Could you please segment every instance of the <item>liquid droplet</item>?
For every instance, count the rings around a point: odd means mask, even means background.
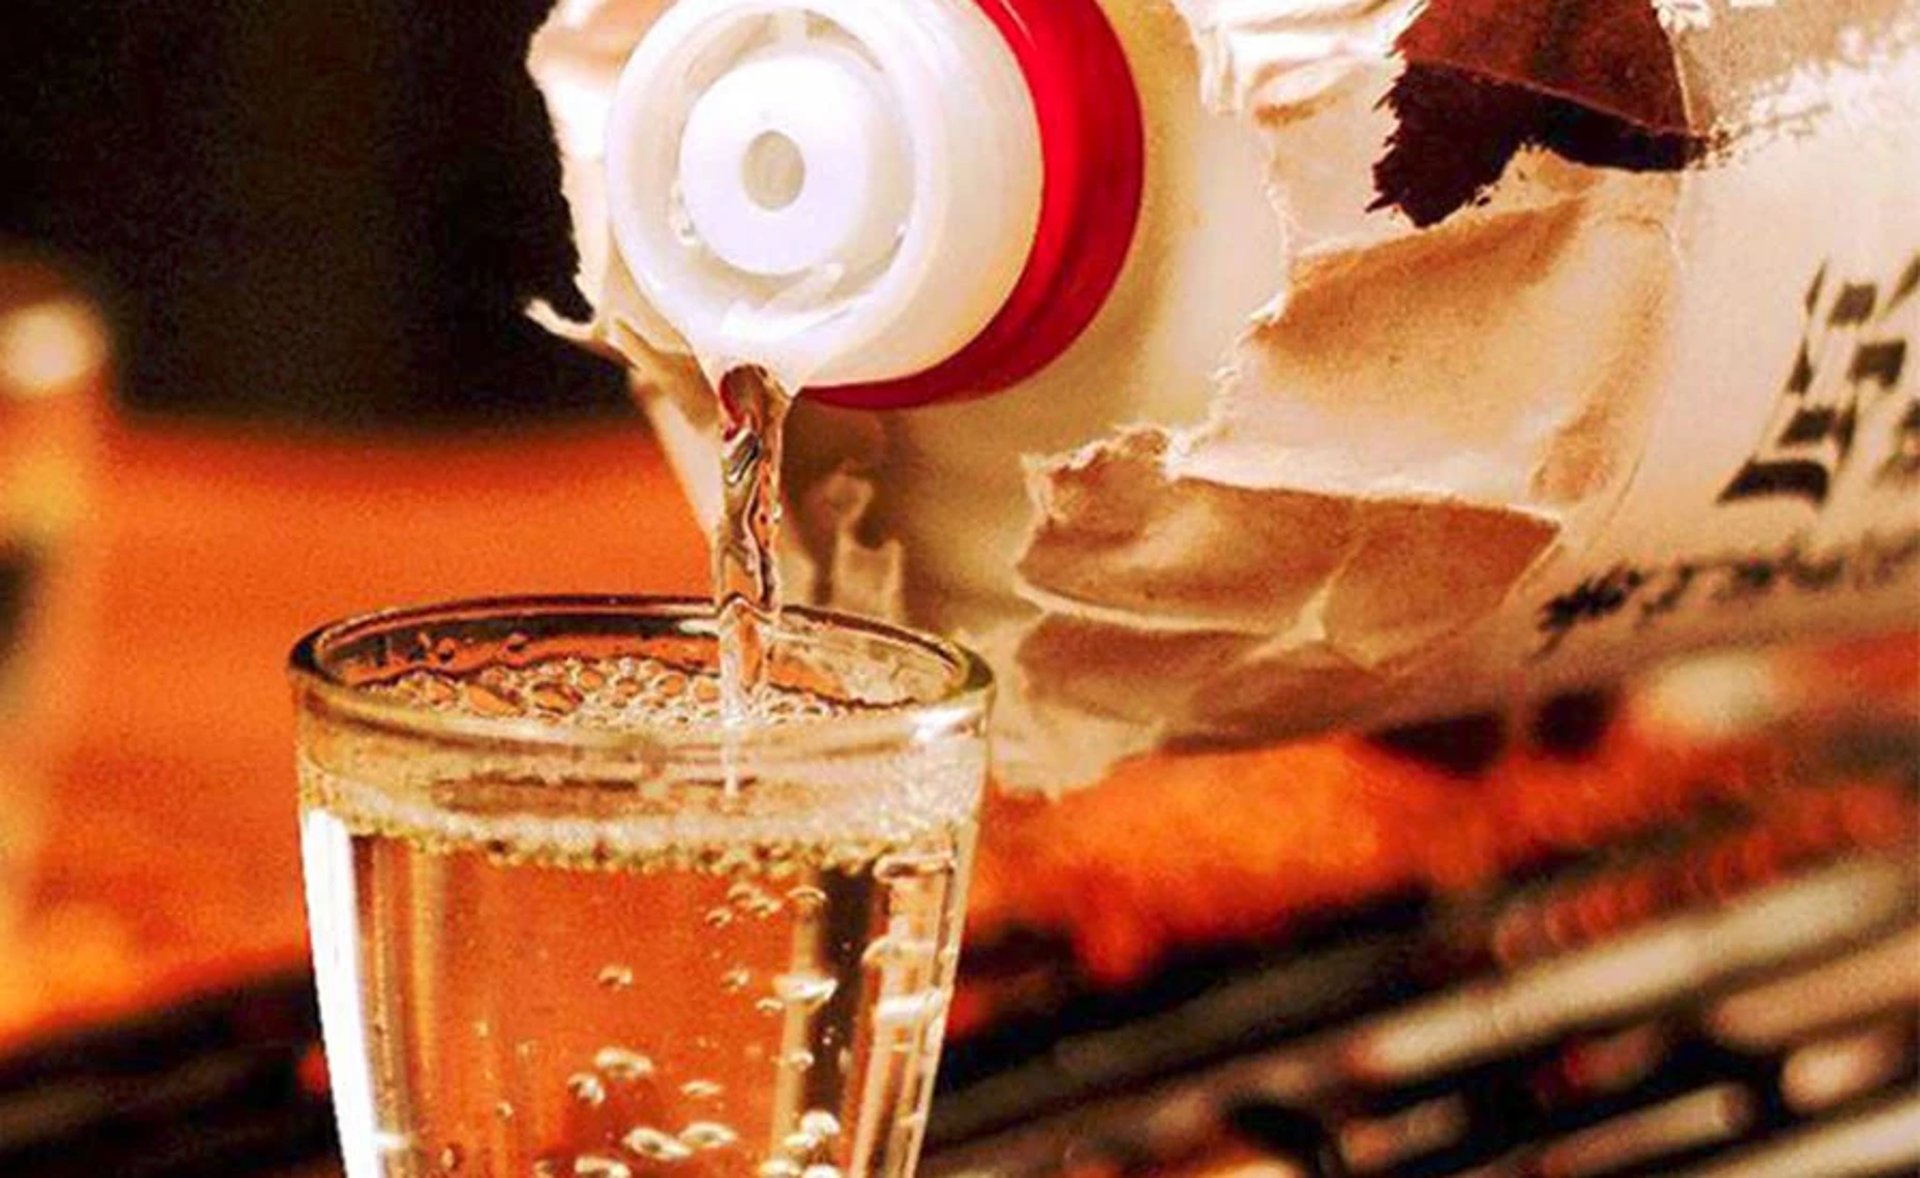
[[[607,1096],[605,1086],[599,1077],[590,1073],[580,1072],[569,1077],[566,1082],[567,1091],[578,1102],[589,1107],[598,1107],[604,1104]]]
[[[599,1071],[620,1082],[629,1083],[650,1077],[656,1072],[655,1064],[648,1056],[618,1046],[606,1046],[598,1050],[593,1057],[593,1066]]]
[[[595,1154],[583,1154],[576,1158],[573,1165],[573,1174],[578,1178],[631,1178],[631,1168],[624,1162],[616,1158]]]
[[[821,1109],[814,1109],[804,1114],[800,1121],[801,1130],[817,1140],[829,1140],[838,1136],[841,1130],[839,1121],[832,1113]]]
[[[634,981],[634,973],[630,967],[619,964],[608,964],[597,974],[597,981],[600,986],[609,990],[622,990],[630,988]]]
[[[710,1080],[697,1079],[688,1081],[681,1086],[681,1093],[689,1099],[700,1100],[710,1100],[719,1097],[724,1091],[723,1085]]]
[[[712,1150],[724,1148],[733,1144],[738,1140],[738,1135],[731,1127],[712,1121],[697,1121],[689,1124],[680,1132],[679,1139],[685,1145],[697,1150]]]
[[[671,1135],[650,1127],[635,1127],[621,1138],[623,1146],[637,1156],[656,1162],[677,1162],[690,1157],[693,1151],[689,1146]]]

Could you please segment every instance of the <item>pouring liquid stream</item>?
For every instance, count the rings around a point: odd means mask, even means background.
[[[781,516],[780,479],[784,424],[793,399],[791,392],[763,368],[749,365],[730,368],[714,381],[720,417],[722,505],[712,542],[712,565],[717,626],[722,717],[729,730],[741,730],[755,721],[757,702],[768,682],[770,656],[781,605],[777,547]],[[728,767],[727,788],[738,789],[738,775]]]

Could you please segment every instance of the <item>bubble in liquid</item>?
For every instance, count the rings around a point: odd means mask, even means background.
[[[883,1026],[899,1028],[916,1026],[940,1014],[945,1009],[946,999],[942,992],[929,990],[916,993],[890,996],[881,999],[875,1006],[874,1020]]]
[[[816,1149],[821,1143],[819,1139],[813,1135],[804,1131],[796,1131],[783,1136],[781,1143],[782,1149],[789,1153],[805,1155]]]
[[[573,1165],[573,1174],[578,1178],[631,1178],[632,1173],[631,1168],[625,1162],[615,1158],[597,1154],[583,1154],[575,1159]]]
[[[734,918],[733,912],[729,908],[718,907],[708,911],[703,917],[704,923],[713,928],[723,928],[730,924]]]
[[[752,975],[750,970],[744,967],[737,967],[727,971],[722,977],[721,982],[722,986],[726,991],[736,993],[742,991],[750,984]]]
[[[724,1091],[723,1085],[710,1080],[694,1079],[682,1084],[680,1090],[687,1098],[695,1100],[710,1100],[719,1097]]]
[[[585,1072],[572,1074],[565,1082],[566,1089],[575,1100],[589,1107],[598,1107],[605,1103],[607,1096],[605,1085],[597,1075]]]
[[[804,1113],[799,1122],[802,1131],[817,1140],[829,1140],[838,1136],[841,1130],[840,1122],[832,1113],[822,1109],[815,1109]]]
[[[440,1169],[444,1172],[455,1172],[459,1169],[464,1159],[462,1151],[457,1145],[449,1144],[440,1151],[438,1162]]]
[[[800,911],[810,913],[818,910],[826,904],[828,897],[824,890],[814,886],[802,884],[794,887],[787,892],[787,899]]]
[[[451,663],[457,656],[460,649],[459,643],[451,635],[438,640],[432,647],[432,658],[441,663]]]
[[[799,1048],[785,1053],[778,1057],[777,1063],[780,1067],[803,1071],[813,1066],[816,1057],[813,1052],[804,1048]]]
[[[560,1173],[560,1163],[550,1158],[543,1158],[535,1161],[531,1171],[533,1178],[557,1178]]]
[[[898,852],[883,856],[875,863],[874,877],[883,883],[896,884],[950,872],[955,864],[951,856],[928,852]]]
[[[814,1164],[806,1167],[802,1172],[802,1178],[843,1178],[839,1167],[827,1164]]]
[[[466,706],[479,716],[493,718],[513,717],[522,714],[517,699],[504,690],[498,690],[478,682],[472,682],[465,685]]]
[[[497,1120],[506,1121],[512,1120],[515,1115],[515,1108],[509,1101],[501,1100],[494,1105],[493,1112]]]
[[[637,1156],[656,1162],[677,1162],[690,1157],[693,1152],[692,1148],[673,1136],[654,1128],[641,1126],[632,1129],[621,1138],[622,1145]]]
[[[915,939],[888,934],[875,939],[863,950],[861,960],[864,967],[883,969],[926,960],[933,953],[933,943],[927,940]]]
[[[800,1164],[785,1158],[772,1158],[760,1164],[756,1171],[758,1178],[801,1178],[803,1169]]]
[[[597,981],[600,986],[609,990],[623,990],[631,987],[634,982],[634,972],[630,967],[619,964],[609,964],[602,968],[597,976]]]
[[[774,978],[773,987],[776,997],[784,1004],[810,1009],[823,1005],[830,1000],[837,988],[837,982],[833,978],[810,974],[783,974]]]
[[[784,1005],[778,998],[761,998],[755,1002],[755,1009],[765,1015],[779,1015],[785,1010]]]
[[[654,1062],[647,1056],[629,1049],[611,1045],[600,1048],[593,1057],[593,1066],[599,1071],[616,1080],[628,1083],[651,1077],[656,1069]]]
[[[738,1140],[738,1135],[730,1126],[710,1121],[698,1121],[688,1124],[679,1135],[679,1141],[695,1150],[712,1150],[724,1148],[733,1144]]]
[[[764,893],[757,898],[747,904],[744,910],[747,914],[763,920],[779,913],[783,907],[782,901]]]
[[[578,709],[584,698],[579,690],[565,683],[553,682],[543,682],[533,687],[528,693],[528,697],[535,707],[544,712],[557,715],[568,715]]]

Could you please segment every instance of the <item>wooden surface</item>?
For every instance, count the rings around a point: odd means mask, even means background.
[[[90,621],[56,673],[68,723],[52,770],[29,797],[0,808],[0,822],[31,823],[33,852],[0,920],[0,1050],[53,1030],[123,1014],[265,969],[300,965],[305,954],[295,834],[290,705],[281,667],[292,640],[313,625],[372,607],[453,596],[540,591],[700,592],[705,578],[704,544],[655,447],[637,425],[582,426],[525,435],[408,442],[224,435],[204,427],[118,425],[109,426],[91,479],[90,509],[71,537],[76,551],[91,554],[96,575],[55,578],[49,590],[75,598]]]

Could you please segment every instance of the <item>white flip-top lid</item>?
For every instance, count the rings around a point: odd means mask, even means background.
[[[649,30],[623,69],[609,121],[606,154],[609,213],[618,250],[645,297],[711,370],[760,363],[797,388],[893,380],[931,368],[963,347],[993,318],[1018,280],[1034,240],[1043,184],[1039,128],[1020,68],[1009,47],[973,0],[676,0]]]

